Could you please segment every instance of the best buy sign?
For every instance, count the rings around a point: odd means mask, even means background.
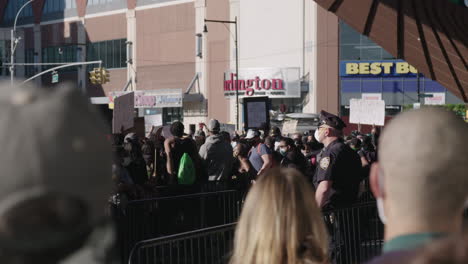
[[[340,76],[345,77],[361,77],[366,76],[370,77],[375,76],[375,77],[382,76],[410,76],[418,74],[418,70],[406,62],[402,61],[342,61],[340,64]]]

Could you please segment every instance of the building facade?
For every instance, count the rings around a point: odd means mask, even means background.
[[[274,113],[318,113],[321,109],[345,116],[349,114],[349,99],[369,97],[385,99],[389,116],[400,111],[402,107],[421,100],[419,94],[432,94],[432,98],[421,98],[428,103],[457,103],[461,102],[443,87],[419,74],[409,65],[395,59],[380,47],[342,22],[333,14],[317,6],[313,0],[290,0],[287,4],[281,0],[35,0],[18,13],[27,0],[0,1],[0,61],[8,64],[10,55],[10,30],[17,15],[18,19],[16,36],[21,37],[16,51],[15,62],[20,64],[14,69],[17,78],[27,78],[55,66],[50,65],[34,66],[19,63],[56,63],[98,61],[110,71],[110,82],[102,85],[91,85],[88,72],[99,64],[58,69],[59,83],[71,82],[89,96],[92,102],[106,108],[115,97],[130,91],[135,91],[135,105],[139,117],[146,117],[148,126],[169,124],[176,120],[183,121],[187,129],[212,117],[229,124],[243,123],[243,97],[268,96]],[[48,73],[34,80],[39,85],[53,85],[52,74]],[[237,49],[234,23],[205,22],[205,19],[229,21],[237,21]],[[8,66],[1,64],[0,78],[9,78]]]
[[[102,85],[90,84],[88,72],[99,64],[58,69],[59,83],[69,82],[75,85],[90,97],[93,103],[105,105],[111,104],[114,97],[129,91],[136,91],[135,106],[140,117],[148,114],[161,116],[159,124],[168,124],[176,120],[194,122],[207,120],[207,88],[201,89],[198,81],[195,37],[196,33],[196,2],[192,0],[35,0],[19,13],[16,35],[21,37],[15,56],[17,78],[27,78],[55,66],[23,66],[18,63],[58,63],[96,61],[102,61],[102,66],[110,71],[110,82]],[[0,20],[3,28],[0,33],[0,58],[4,63],[9,63],[10,45],[10,31],[17,13],[28,0],[10,0],[0,2]],[[52,82],[52,74],[45,74],[34,80],[37,84],[46,86],[57,85]],[[9,76],[8,66],[3,66],[0,71],[0,76]],[[216,34],[211,34],[211,38],[221,38]],[[228,4],[226,0],[224,6],[228,11]]]
[[[414,103],[427,104],[463,104],[462,100],[458,98],[437,82],[427,78],[420,74],[414,67],[403,61],[395,58],[378,45],[368,38],[360,34],[341,20],[339,26],[340,36],[339,51],[340,105],[340,114],[343,116],[349,116],[349,111],[350,99],[355,98],[381,99],[385,101],[387,116],[393,116],[402,111],[404,107],[412,107]]]
[[[270,96],[274,111],[317,113],[321,108],[338,114],[339,108],[337,71],[338,53],[336,49],[338,32],[336,18],[317,7],[313,1],[296,0],[285,3],[279,0],[267,1],[221,0],[35,0],[24,8],[18,16],[17,36],[23,36],[16,52],[16,63],[57,63],[95,61],[102,61],[102,66],[110,70],[110,82],[103,85],[94,85],[89,82],[88,72],[99,65],[72,67],[58,70],[59,82],[71,82],[88,95],[95,104],[111,104],[114,97],[129,91],[136,91],[135,103],[139,116],[151,115],[163,125],[180,119],[188,127],[214,117],[224,123],[236,124],[237,110],[242,124],[242,97],[247,96]],[[9,31],[19,10],[28,0],[11,0],[0,2],[0,19],[3,30],[0,34],[0,57],[3,62],[9,62]],[[248,95],[242,90],[238,106],[233,95],[237,83],[230,78],[235,74],[236,52],[238,56],[239,70],[239,90],[250,79],[260,79],[253,95]],[[15,75],[19,78],[30,77],[53,66],[25,66],[17,65]],[[205,19],[238,21],[238,51],[235,50],[234,24],[205,23]],[[39,85],[52,85],[52,74],[46,74],[34,80]],[[280,80],[281,91],[272,91],[270,80]],[[1,69],[0,76],[9,76],[8,66]],[[230,91],[226,90],[230,80],[233,85]]]

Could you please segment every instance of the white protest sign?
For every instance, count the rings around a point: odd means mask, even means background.
[[[131,129],[134,125],[134,94],[135,93],[131,92],[120,96],[114,99],[113,122],[113,127],[112,129],[113,133],[120,133],[124,130]]]
[[[383,126],[385,122],[385,102],[382,100],[370,100],[354,99],[350,99],[350,123],[358,124],[362,124]]]
[[[156,114],[154,115],[146,115],[144,116],[145,124],[145,130],[147,134],[150,132],[153,127],[163,126],[162,125],[163,121],[162,120],[162,114]]]
[[[144,117],[145,121],[145,125],[156,126],[162,126],[163,121],[162,120],[162,114],[157,114],[153,115],[145,115]]]
[[[296,133],[297,123],[298,125],[298,120],[288,120],[283,123],[282,132],[283,135],[291,134]]]

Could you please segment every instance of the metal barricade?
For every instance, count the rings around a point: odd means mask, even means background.
[[[117,226],[118,233],[119,247],[122,263],[126,263],[129,251],[137,242],[142,240],[185,232],[203,228],[236,222],[239,216],[242,203],[242,196],[240,192],[234,190],[226,191],[193,194],[133,201],[129,202],[125,207],[112,207],[112,214]]]
[[[326,225],[329,232],[331,241],[330,248],[332,263],[342,264],[343,263],[363,263],[375,256],[380,255],[383,242],[383,225],[378,217],[376,205],[374,202],[357,205],[349,208],[327,211],[323,213]]]
[[[161,263],[168,264],[211,264],[226,263],[230,251],[231,251],[234,235],[235,223],[203,229],[174,235],[158,238],[141,241],[136,244],[130,252],[128,264],[157,264]]]

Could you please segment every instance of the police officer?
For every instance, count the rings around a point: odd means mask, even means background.
[[[359,155],[344,143],[342,129],[347,126],[339,117],[321,110],[320,119],[320,124],[314,135],[318,142],[323,143],[324,147],[317,157],[318,162],[313,181],[316,191],[316,200],[321,209],[332,208],[337,208],[349,206],[357,200],[359,185],[361,178],[361,163]]]
[[[327,226],[331,236],[330,246],[332,263],[360,263],[360,240],[358,231],[360,230],[359,222],[356,215],[347,213],[347,211],[338,210],[339,208],[348,207],[357,200],[362,167],[359,155],[347,145],[344,142],[342,129],[347,125],[338,117],[325,111],[321,111],[320,120],[320,124],[314,135],[317,141],[323,144],[324,147],[317,157],[318,162],[313,180],[314,185],[316,189],[316,200],[320,208],[326,211],[324,214]],[[332,211],[327,209],[335,209]]]

